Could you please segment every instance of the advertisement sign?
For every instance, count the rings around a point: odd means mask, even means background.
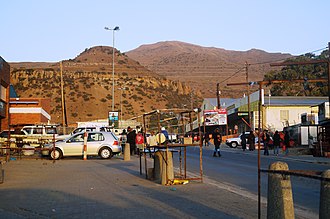
[[[118,121],[118,111],[112,111],[114,112],[109,112],[109,120],[113,122],[116,121]]]
[[[227,113],[226,109],[218,109],[214,110],[204,110],[203,115],[204,113],[204,118],[205,124],[206,126],[219,125],[226,125],[227,123]]]
[[[119,121],[118,122],[119,118],[119,114],[118,111],[110,111],[108,116],[109,122],[109,126],[111,126],[115,128],[118,127],[119,123],[118,125]]]

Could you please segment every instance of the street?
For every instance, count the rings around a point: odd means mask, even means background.
[[[257,151],[247,151],[243,152],[239,147],[235,149],[222,145],[222,157],[213,157],[213,146],[207,147],[203,147],[203,169],[204,177],[213,181],[215,184],[220,183],[227,185],[231,190],[235,190],[239,193],[243,193],[244,191],[253,196],[252,194],[258,195],[258,175],[257,170],[258,166],[258,156]],[[296,213],[299,209],[303,209],[312,213],[312,215],[318,215],[319,207],[320,181],[313,179],[291,176],[291,181],[293,189],[293,196]],[[288,165],[290,170],[312,170],[323,171],[330,168],[329,163],[320,163],[310,162],[300,159],[295,159],[296,156],[288,157],[282,156],[284,155],[276,156],[272,155],[272,151],[270,151],[270,156],[264,156],[261,150],[261,169],[268,169],[268,166],[272,163],[278,161],[286,162]],[[187,171],[190,172],[199,173],[199,147],[191,147],[187,149]],[[261,196],[263,197],[262,201],[267,200],[267,184],[268,178],[267,173],[261,173]],[[173,160],[177,162],[178,158]]]

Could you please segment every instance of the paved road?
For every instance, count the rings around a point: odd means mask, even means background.
[[[103,160],[95,158],[84,161],[79,158],[66,158],[54,163],[49,160],[17,160],[8,162],[3,165],[5,172],[5,181],[0,186],[0,218],[252,218],[257,218],[256,201],[211,184],[196,182],[191,182],[185,185],[169,186],[162,186],[146,179],[144,175],[139,175],[139,163],[137,157],[132,157],[131,161],[124,161],[121,157],[108,160]]]
[[[203,149],[203,168],[205,177],[217,182],[221,182],[229,185],[234,186],[234,190],[239,191],[243,190],[251,193],[257,195],[258,188],[257,185],[258,181],[257,174],[257,152],[244,151],[244,152],[239,149],[232,149],[222,145],[222,158],[212,156],[213,152],[212,151],[213,147],[209,148],[207,147]],[[311,217],[317,217],[319,206],[320,181],[298,177],[291,177],[293,189],[294,202],[298,213],[299,209],[304,209],[312,212]],[[288,163],[290,170],[314,170],[323,171],[330,168],[330,161],[326,159],[311,159],[311,156],[294,156],[284,157],[283,155],[277,156],[265,156],[261,155],[261,169],[267,169],[270,164],[277,161],[282,161]],[[199,155],[199,148],[188,148],[187,158],[188,170],[193,172],[197,172],[199,167],[198,157]],[[267,174],[263,173],[261,179],[261,194],[264,198],[265,202],[267,195]]]

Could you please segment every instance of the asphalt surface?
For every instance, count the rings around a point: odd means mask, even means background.
[[[3,164],[4,176],[4,181],[0,186],[0,218],[146,218],[151,217],[156,218],[257,218],[257,197],[253,194],[248,193],[237,188],[209,179],[205,175],[203,183],[199,181],[192,181],[184,185],[163,186],[152,181],[145,179],[144,175],[139,175],[139,163],[138,156],[133,156],[130,161],[125,161],[120,157],[115,157],[110,160],[104,160],[94,157],[90,157],[85,161],[80,158],[67,158],[54,162],[47,159],[22,159],[12,160]],[[266,207],[265,200],[262,201],[262,218],[266,218]],[[309,218],[300,215],[295,218]],[[148,167],[152,166],[150,158]]]

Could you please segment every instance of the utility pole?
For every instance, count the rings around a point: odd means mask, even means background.
[[[248,67],[249,65],[247,61],[245,63],[246,76],[247,90],[248,108],[248,119],[249,127],[252,128],[251,123],[252,122],[250,110],[250,87],[249,82],[248,71]]]
[[[67,121],[66,114],[65,103],[64,94],[64,90],[63,73],[63,65],[61,60],[60,65],[60,73],[61,83],[60,81],[61,85],[61,97],[62,113],[62,122],[63,130],[63,134],[66,134]]]
[[[220,95],[219,83],[217,83],[217,95],[216,93],[217,97],[217,109],[220,109],[221,108]]]

